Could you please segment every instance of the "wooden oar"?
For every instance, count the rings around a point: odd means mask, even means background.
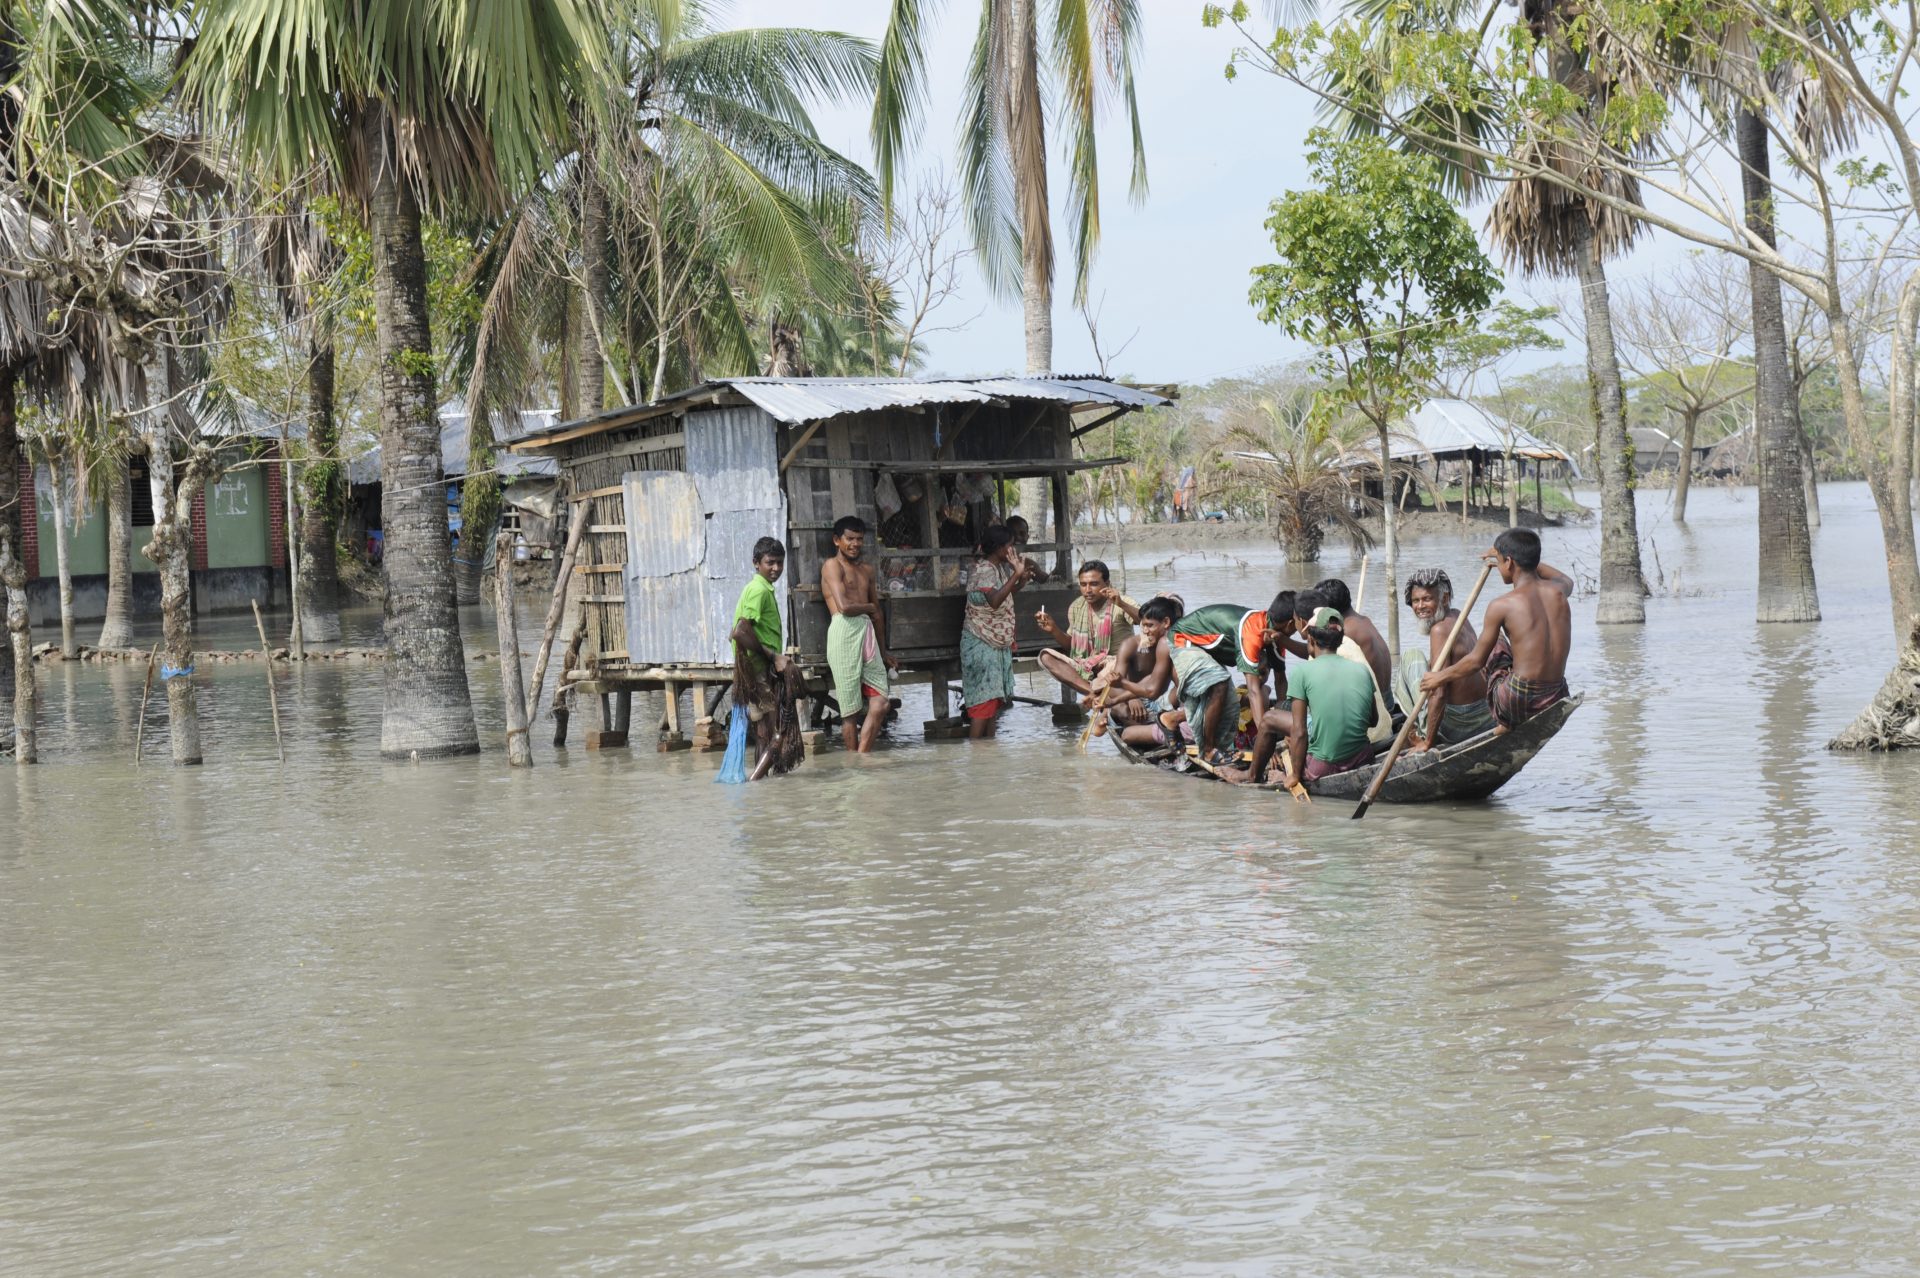
[[[1409,708],[1406,718],[1384,762],[1377,772],[1350,819],[1361,819],[1375,800],[1410,737],[1418,716],[1418,705]],[[1484,566],[1465,604],[1447,636],[1441,652],[1432,669],[1437,671],[1445,666],[1461,630],[1495,566],[1490,562]]]
[[[1357,589],[1353,592],[1351,601],[1353,610],[1357,613],[1361,611],[1365,596],[1370,556],[1363,556]]]

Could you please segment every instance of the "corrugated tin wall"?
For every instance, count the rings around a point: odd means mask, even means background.
[[[685,420],[685,473],[637,472],[625,476],[627,647],[630,664],[732,663],[730,636],[734,608],[753,570],[751,549],[760,536],[784,536],[785,504],[780,492],[774,422],[764,411],[751,406],[690,411]]]

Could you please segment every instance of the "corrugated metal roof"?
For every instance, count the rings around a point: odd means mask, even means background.
[[[947,380],[820,378],[796,379],[756,378],[725,379],[721,381],[787,425],[842,415],[891,408],[980,403],[1002,400],[1036,400],[1079,405],[1158,406],[1171,402],[1162,396],[1102,379],[1063,379],[1028,377],[1003,377]]]
[[[1517,455],[1539,460],[1573,460],[1564,450],[1470,402],[1456,399],[1431,399],[1412,412],[1401,430],[1403,437],[1394,442],[1390,451],[1394,457],[1455,454],[1474,449],[1504,454],[1510,443]]]
[[[1152,391],[1096,377],[1000,377],[924,379],[878,378],[790,378],[756,377],[719,378],[651,403],[624,407],[529,434],[520,443],[538,444],[542,435],[619,427],[673,410],[689,401],[728,392],[739,394],[782,423],[791,425],[851,414],[901,408],[988,403],[998,400],[1046,401],[1088,408],[1107,406],[1138,408],[1166,405],[1172,400]]]

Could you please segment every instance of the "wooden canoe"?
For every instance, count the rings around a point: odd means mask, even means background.
[[[1574,695],[1505,734],[1483,733],[1466,741],[1417,754],[1402,754],[1375,801],[1397,803],[1477,800],[1492,795],[1520,771],[1557,734],[1584,698]],[[1182,751],[1166,748],[1145,751],[1126,745],[1116,732],[1109,734],[1121,755],[1129,760],[1214,780],[1209,771]],[[1376,764],[1308,782],[1307,789],[1314,797],[1358,802],[1378,769]],[[1260,788],[1285,791],[1275,783]]]

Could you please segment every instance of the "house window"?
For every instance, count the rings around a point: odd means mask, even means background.
[[[135,527],[151,527],[155,523],[148,465],[143,459],[129,459],[129,474],[131,494],[131,525]]]

